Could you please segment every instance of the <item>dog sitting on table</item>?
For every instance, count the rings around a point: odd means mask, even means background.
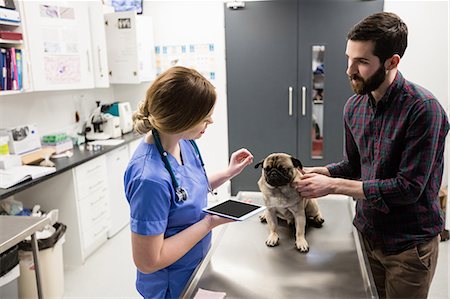
[[[321,227],[324,220],[321,216],[316,199],[304,199],[290,184],[295,180],[299,180],[303,173],[302,163],[297,159],[286,153],[272,153],[254,166],[257,168],[262,167],[262,173],[258,183],[259,188],[263,195],[266,209],[260,217],[261,221],[267,221],[270,232],[268,237],[265,242],[267,246],[273,247],[279,244],[278,223],[278,218],[286,220],[288,224],[295,224],[295,244],[297,249],[301,252],[305,253],[309,251],[309,245],[305,238],[305,228],[308,219],[314,227]]]

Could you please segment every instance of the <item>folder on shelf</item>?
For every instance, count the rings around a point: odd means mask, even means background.
[[[2,48],[0,48],[0,90],[6,90],[6,49]]]
[[[5,78],[6,84],[6,90],[12,90],[12,86],[11,67],[11,53],[9,49],[6,49],[6,80]]]
[[[12,90],[17,90],[18,88],[18,77],[17,73],[16,54],[16,50],[13,46],[11,49],[10,47],[11,65],[11,74],[12,86]]]
[[[22,53],[21,49],[16,49],[16,56],[17,74],[17,82],[18,88],[20,91],[23,87],[23,77],[22,79],[23,73],[22,54]]]

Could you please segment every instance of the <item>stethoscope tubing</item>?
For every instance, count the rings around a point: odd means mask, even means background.
[[[177,197],[177,201],[182,202],[187,200],[188,194],[186,190],[179,185],[172,168],[169,161],[167,157],[168,153],[164,149],[162,146],[158,130],[153,129],[152,134],[154,138],[155,144],[166,169],[169,173],[171,177],[172,182],[172,186],[174,189]],[[200,162],[208,184],[208,192],[212,193],[212,189],[205,169],[203,160],[198,147],[194,140],[189,140],[195,151],[198,156]]]

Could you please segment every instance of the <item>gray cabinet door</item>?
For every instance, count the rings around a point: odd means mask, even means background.
[[[372,13],[383,11],[383,1],[329,0],[300,0],[298,6],[299,25],[298,38],[298,71],[299,81],[297,90],[306,87],[306,95],[305,104],[306,112],[304,116],[300,113],[298,119],[298,149],[297,156],[305,166],[321,166],[342,160],[343,156],[344,141],[343,128],[343,108],[348,98],[353,94],[346,74],[347,62],[345,53],[347,34],[353,25]],[[319,107],[323,114],[321,121],[322,147],[322,158],[312,158],[312,142],[313,134],[312,117],[313,101],[311,92],[313,88],[312,51],[312,46],[324,46],[324,63],[323,102]],[[299,95],[301,103],[301,94]]]
[[[272,152],[285,152],[295,154],[297,149],[297,122],[295,102],[296,98],[292,99],[293,104],[291,117],[289,113],[289,87],[295,88],[297,81],[297,1],[290,1],[246,2],[244,9],[232,10],[225,7],[225,25],[228,111],[229,147],[230,154],[237,149],[245,147],[253,153],[256,162]],[[232,195],[241,190],[257,190],[257,181],[261,171],[252,167],[247,167],[242,174],[232,180]]]

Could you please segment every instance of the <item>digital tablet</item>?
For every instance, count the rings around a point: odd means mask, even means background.
[[[244,220],[264,210],[266,206],[261,206],[256,204],[250,203],[229,199],[225,201],[207,208],[204,208],[203,211],[212,214],[240,221]]]

